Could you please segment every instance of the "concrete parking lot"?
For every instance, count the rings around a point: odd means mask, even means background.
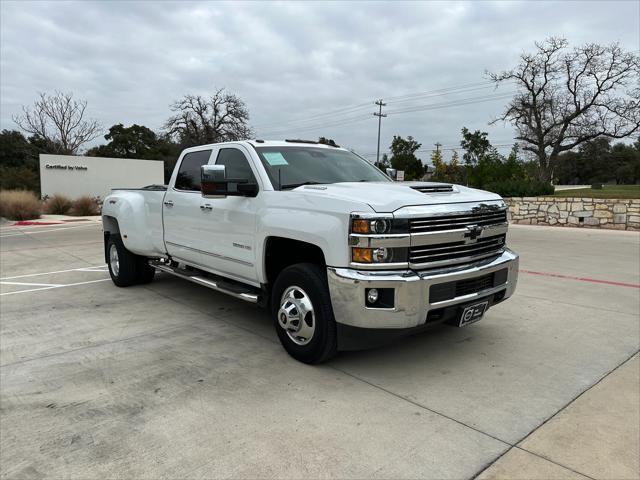
[[[637,353],[640,347],[640,237],[638,233],[513,225],[509,234],[511,246],[521,254],[521,275],[516,296],[491,310],[481,322],[463,329],[444,327],[375,350],[345,353],[326,365],[308,367],[289,358],[278,343],[266,311],[161,273],[151,285],[120,289],[111,284],[103,260],[100,224],[88,222],[65,226],[3,227],[0,231],[1,251],[0,278],[0,473],[3,478],[241,478],[264,477],[309,478],[595,478],[637,478],[640,442]]]

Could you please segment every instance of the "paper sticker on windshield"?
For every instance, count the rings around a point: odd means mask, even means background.
[[[272,166],[287,165],[289,164],[280,152],[263,152],[263,155],[268,163]]]

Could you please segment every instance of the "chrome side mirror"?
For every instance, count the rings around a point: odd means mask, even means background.
[[[227,195],[228,185],[226,177],[226,167],[223,165],[201,165],[201,193],[202,197],[211,199],[220,198],[225,198]]]
[[[225,198],[228,196],[236,196],[255,197],[259,191],[257,183],[250,183],[249,179],[243,178],[227,178],[226,173],[226,169],[224,165],[203,165],[201,168],[201,195],[205,198],[213,199],[220,198]]]
[[[386,168],[386,174],[395,181],[396,179],[397,181],[397,169],[391,168]]]

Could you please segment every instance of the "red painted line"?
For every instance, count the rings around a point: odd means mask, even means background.
[[[524,273],[543,276],[581,281],[593,283],[605,284],[609,285],[636,288],[640,289],[640,284],[636,284],[604,280],[585,277],[578,277],[572,276],[553,273],[531,271],[529,270],[524,270],[520,269],[519,272]]]
[[[51,225],[55,225],[62,224],[65,222],[59,221],[18,221],[14,223],[10,226],[30,226]]]

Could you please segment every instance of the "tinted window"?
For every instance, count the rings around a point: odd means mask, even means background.
[[[188,153],[183,157],[177,176],[175,184],[175,189],[194,191],[200,191],[200,186],[201,176],[200,167],[208,163],[209,158],[211,154],[211,150],[204,150],[195,152]]]
[[[226,168],[226,177],[231,180],[238,180],[245,179],[249,180],[249,183],[257,183],[254,176],[247,159],[244,154],[240,150],[233,148],[225,148],[220,150],[216,162],[217,165],[224,165]]]

